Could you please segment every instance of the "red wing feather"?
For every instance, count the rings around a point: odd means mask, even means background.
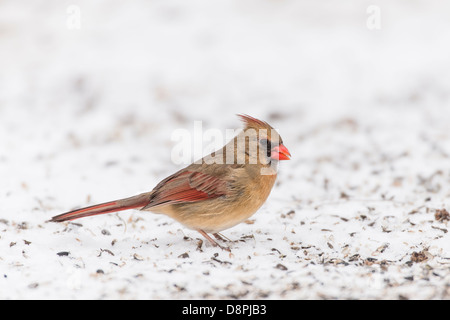
[[[226,194],[226,182],[219,178],[199,172],[187,172],[178,173],[170,177],[161,183],[153,190],[153,194],[149,204],[144,209],[168,203],[193,202],[216,198]]]

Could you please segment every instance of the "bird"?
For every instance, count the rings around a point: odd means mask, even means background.
[[[217,150],[171,175],[161,181],[150,191],[126,198],[103,203],[69,211],[52,217],[50,222],[62,222],[96,215],[116,212],[131,209],[136,209],[166,215],[190,229],[196,230],[214,246],[230,252],[230,247],[221,245],[208,234],[213,235],[216,240],[227,241],[220,232],[247,220],[264,204],[274,185],[277,175],[279,160],[289,160],[291,155],[278,132],[266,122],[245,114],[236,115],[243,121],[243,129],[221,149]]]

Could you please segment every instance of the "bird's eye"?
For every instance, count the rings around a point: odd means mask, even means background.
[[[269,149],[271,149],[270,146],[270,141],[266,139],[262,139],[261,138],[260,143],[263,147],[265,147]]]

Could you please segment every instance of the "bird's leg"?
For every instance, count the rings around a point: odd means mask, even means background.
[[[215,247],[217,246],[224,250],[231,252],[230,248],[222,246],[219,244],[213,239],[204,231],[200,229],[196,230],[202,235]]]

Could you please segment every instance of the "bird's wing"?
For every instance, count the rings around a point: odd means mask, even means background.
[[[187,202],[193,202],[216,198],[227,194],[228,189],[226,180],[214,175],[202,172],[185,170],[178,172],[160,182],[154,189],[149,203],[142,210],[164,204],[180,203]]]

